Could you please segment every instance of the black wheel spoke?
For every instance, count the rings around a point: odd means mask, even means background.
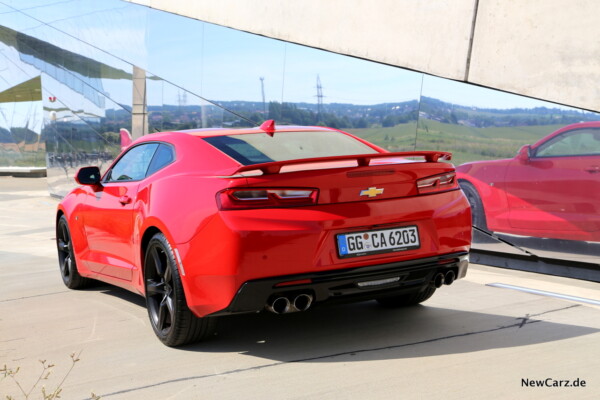
[[[163,279],[166,284],[171,285],[172,277],[171,273],[171,269],[167,267],[165,270]]]
[[[70,276],[72,272],[73,267],[72,264],[73,263],[72,256],[70,253],[66,258],[65,261],[66,266],[65,268],[66,272],[66,276]]]
[[[60,251],[67,252],[69,251],[69,244],[63,240],[62,239],[58,239],[58,247]]]
[[[159,330],[163,330],[167,328],[168,328],[168,320],[170,316],[166,300],[167,298],[166,296],[161,302],[159,306],[157,326]]]
[[[158,308],[158,313],[156,321],[156,326],[158,330],[163,330],[164,328],[164,317],[165,319],[164,307],[161,305],[159,305]]]
[[[172,321],[172,318],[175,312],[174,307],[174,302],[172,297],[172,293],[165,298],[166,305],[169,312],[170,321]]]
[[[66,224],[61,224],[62,238],[64,243],[68,246],[70,243],[70,239]]]
[[[164,273],[164,267],[159,253],[160,249],[158,247],[154,247],[151,252],[152,258],[157,276],[162,277]]]
[[[70,261],[70,255],[67,255],[64,259],[60,264],[60,266],[61,272],[64,277],[68,277],[70,273],[70,265],[69,267]]]
[[[147,282],[147,295],[152,297],[153,296],[164,296],[165,292],[164,283],[162,282],[158,282],[148,279]]]

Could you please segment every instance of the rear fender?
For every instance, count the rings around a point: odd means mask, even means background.
[[[89,253],[89,245],[83,222],[79,216],[79,212],[85,205],[84,199],[88,194],[84,188],[76,188],[66,196],[58,205],[56,215],[55,228],[62,214],[66,217],[71,237],[75,259],[78,271],[83,276],[88,277],[92,274],[87,265],[86,260]]]
[[[134,226],[134,244],[139,250],[136,257],[135,265],[140,267],[135,272],[132,280],[139,292],[143,294],[145,293],[144,277],[145,245],[155,233],[162,233],[166,238],[169,243],[178,263],[177,267],[183,279],[185,274],[182,271],[180,259],[180,253],[175,241],[171,233],[162,221],[155,217],[148,217],[144,222],[143,226]]]

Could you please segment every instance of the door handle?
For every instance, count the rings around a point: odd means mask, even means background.
[[[119,198],[119,202],[123,205],[130,204],[132,200],[129,196],[124,195]]]
[[[600,166],[594,165],[585,169],[585,171],[586,171],[593,174],[596,173],[600,173]]]

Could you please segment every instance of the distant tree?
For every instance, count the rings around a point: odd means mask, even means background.
[[[385,127],[391,127],[395,126],[396,122],[394,117],[390,115],[389,115],[382,119],[382,126]]]
[[[280,103],[276,102],[269,102],[268,117],[269,119],[280,120],[282,115],[282,108]]]
[[[458,118],[455,112],[451,112],[450,114],[450,118],[449,119],[451,123],[456,124],[458,123]]]
[[[368,123],[366,119],[361,117],[354,124],[356,128],[362,128],[360,129],[368,128]]]

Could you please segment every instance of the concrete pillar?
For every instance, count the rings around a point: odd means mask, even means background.
[[[146,71],[136,66],[133,66],[133,77],[132,81],[133,85],[132,102],[132,128],[131,133],[134,140],[148,133],[148,121],[146,95]]]

